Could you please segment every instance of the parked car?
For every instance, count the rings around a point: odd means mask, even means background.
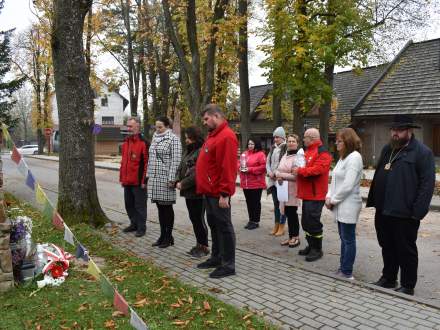
[[[17,148],[18,152],[23,155],[36,154],[38,154],[38,145],[24,145],[23,147]]]

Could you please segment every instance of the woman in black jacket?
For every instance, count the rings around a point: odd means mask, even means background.
[[[180,190],[180,195],[185,198],[190,220],[191,220],[197,243],[188,253],[192,256],[198,258],[205,256],[209,254],[208,243],[208,236],[207,227],[205,223],[204,216],[205,209],[203,203],[203,196],[197,195],[196,190],[195,171],[196,163],[199,153],[204,141],[199,128],[195,126],[190,126],[185,131],[186,152],[184,154],[177,172],[177,178],[176,188]]]

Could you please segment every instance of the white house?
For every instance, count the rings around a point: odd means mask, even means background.
[[[121,133],[121,128],[123,128],[123,123],[124,111],[127,106],[129,101],[116,91],[110,91],[107,85],[101,81],[100,91],[95,93],[96,96],[94,100],[95,106],[95,110],[94,115],[95,119],[95,123],[102,126],[101,132],[96,136],[95,145],[95,154],[107,154],[118,153],[119,144],[123,141],[123,137]],[[56,98],[56,94],[54,92],[51,97],[52,119],[53,119],[54,133],[53,139],[54,151],[56,151],[59,143],[59,134],[58,130],[59,126],[59,118]]]

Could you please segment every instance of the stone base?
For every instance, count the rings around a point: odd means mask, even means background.
[[[0,282],[0,292],[5,292],[13,288],[14,286],[14,282],[12,281],[6,281],[4,282]]]

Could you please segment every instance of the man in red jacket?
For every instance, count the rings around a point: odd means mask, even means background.
[[[308,244],[306,248],[299,251],[299,254],[306,256],[305,260],[311,262],[319,259],[323,256],[322,248],[323,226],[320,219],[328,188],[329,171],[332,159],[330,153],[326,150],[321,141],[319,131],[315,128],[310,128],[304,133],[305,159],[306,163],[305,167],[295,168],[291,172],[297,175],[297,197],[303,200],[302,207],[302,217],[301,222]]]
[[[211,278],[220,278],[235,274],[235,234],[231,219],[230,199],[235,192],[237,169],[237,158],[238,142],[235,133],[230,129],[223,113],[216,104],[208,104],[203,111],[203,122],[209,132],[207,139],[201,149],[196,165],[196,181],[197,193],[204,195],[208,225],[211,231],[212,241],[211,257],[196,267],[202,269],[217,268],[209,274]]]
[[[129,135],[125,140],[122,146],[122,156],[120,168],[120,182],[124,190],[124,198],[126,211],[130,220],[130,225],[122,231],[126,232],[136,231],[135,237],[144,236],[146,231],[146,218],[147,214],[146,205],[146,173],[148,161],[148,149],[147,144],[140,134],[140,122],[139,118],[133,117],[127,121],[127,126]]]

